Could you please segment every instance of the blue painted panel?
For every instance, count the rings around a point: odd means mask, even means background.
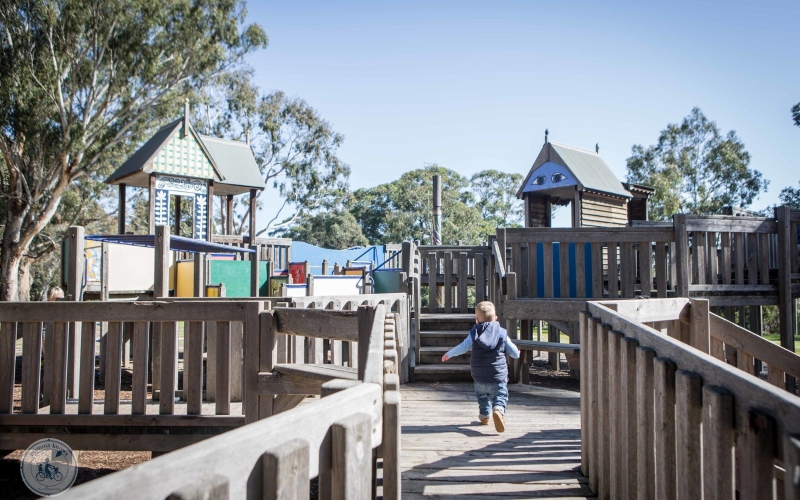
[[[565,291],[565,295],[561,295],[560,262],[560,243],[554,243],[552,252],[553,258],[552,263],[548,264],[553,266],[553,290],[555,298],[576,298],[577,294],[576,265],[576,250],[575,243],[569,243],[568,253],[569,265],[569,290]],[[537,281],[536,285],[537,289],[537,297],[544,297],[544,266],[543,243],[537,243]],[[584,243],[585,254],[585,288],[587,297],[591,297],[593,294],[592,282],[591,243]]]
[[[531,175],[522,192],[533,192],[543,190],[548,190],[561,187],[577,185],[577,181],[572,175],[566,167],[552,162],[546,162],[536,169]],[[562,180],[555,182],[553,176],[557,174],[563,176]],[[536,183],[540,180],[544,181],[540,184]]]

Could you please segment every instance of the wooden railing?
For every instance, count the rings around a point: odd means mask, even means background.
[[[643,301],[588,302],[588,311],[580,315],[581,356],[582,372],[594,375],[581,378],[582,470],[599,498],[733,498],[736,490],[740,499],[797,498],[800,494],[797,473],[800,463],[800,398],[733,367],[671,336],[665,335],[644,323],[677,322],[686,326],[686,313],[693,317],[702,307],[686,309],[686,304],[669,298]],[[693,346],[709,340],[708,322],[688,320],[689,333]]]
[[[421,267],[420,279],[422,285],[427,285],[428,306],[423,308],[423,312],[437,313],[467,313],[474,310],[474,304],[486,299],[489,274],[487,270],[491,253],[489,247],[481,246],[441,246],[428,245],[417,247],[420,255]],[[469,293],[470,288],[474,289],[475,302],[470,306]]]
[[[292,240],[289,238],[262,238],[256,237],[255,244],[261,246],[261,254],[258,260],[270,260],[273,264],[272,269],[288,269],[288,264],[291,260],[291,248]],[[239,247],[248,247],[250,242],[249,236],[227,235],[213,235],[212,242]]]
[[[400,499],[399,453],[400,449],[400,398],[393,330],[386,327],[386,306],[379,304],[375,306],[361,306],[355,314],[356,322],[339,320],[350,317],[341,311],[314,311],[314,320],[301,322],[301,315],[310,311],[288,308],[262,312],[262,347],[275,347],[279,331],[286,330],[302,335],[318,335],[320,330],[317,313],[339,318],[332,321],[339,338],[359,338],[359,381],[334,380],[322,387],[323,399],[265,419],[139,465],[74,488],[64,494],[64,498],[309,498],[310,479],[318,477],[320,498],[371,499],[376,486],[375,465],[376,456],[383,456],[383,499]],[[357,326],[355,332],[349,328],[341,330],[344,323]],[[272,396],[259,395],[259,405],[265,409],[263,398]],[[261,361],[268,363],[273,357],[267,356]]]

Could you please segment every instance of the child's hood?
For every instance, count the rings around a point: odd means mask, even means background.
[[[476,332],[475,341],[478,342],[488,349],[492,349],[496,347],[501,340],[506,331],[497,321],[490,322],[478,323],[475,328]]]

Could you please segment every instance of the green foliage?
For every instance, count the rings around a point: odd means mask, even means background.
[[[782,189],[779,195],[780,205],[788,205],[795,209],[800,209],[800,183],[798,183],[798,188],[788,186]]]
[[[800,127],[800,103],[797,103],[791,108],[793,120],[796,126]]]
[[[0,197],[6,200],[0,260],[0,300],[16,299],[19,289],[18,274],[20,263],[52,220],[69,190],[98,183],[130,154],[154,129],[177,114],[183,101],[223,73],[240,68],[245,54],[267,45],[267,38],[260,26],[242,26],[246,14],[244,4],[229,0],[170,0],[159,2],[140,0],[108,0],[101,2],[78,0],[25,0],[0,3],[0,122]]]
[[[471,189],[477,200],[476,206],[481,212],[483,218],[498,227],[521,227],[523,220],[523,201],[516,198],[516,194],[523,181],[523,175],[515,173],[507,173],[492,169],[482,171],[473,175],[470,180]]]
[[[325,248],[340,249],[345,249],[357,246],[368,246],[369,242],[363,233],[355,218],[351,213],[345,210],[322,212],[312,215],[302,215],[296,220],[294,225],[290,228],[279,230],[276,235],[290,238]]]
[[[348,195],[350,167],[338,158],[337,151],[344,138],[303,99],[288,97],[280,91],[264,94],[251,82],[251,71],[242,71],[224,74],[205,90],[195,120],[207,134],[238,139],[248,137],[266,184],[276,189],[285,202],[267,223],[258,230],[257,234],[290,224],[298,217],[312,215],[318,211],[340,210]],[[239,204],[235,207],[238,215],[238,232],[243,231],[248,209]],[[281,219],[281,215],[286,208],[293,208],[293,215]]]
[[[758,170],[749,169],[750,157],[743,143],[732,130],[724,137],[715,122],[708,120],[697,107],[679,124],[671,124],[661,132],[657,144],[646,148],[640,145],[633,145],[631,157],[627,159],[627,181],[652,186],[656,191],[650,203],[651,220],[670,220],[674,213],[709,214],[718,213],[723,206],[748,207],[761,192],[767,190],[768,182]]]
[[[358,190],[353,193],[353,200],[350,205],[350,211],[361,226],[366,237],[374,244],[396,243],[406,240],[419,240],[424,244],[430,244],[432,217],[432,179],[434,174],[440,174],[442,183],[442,239],[444,244],[454,244],[459,240],[466,244],[478,244],[496,229],[494,223],[483,218],[470,189],[468,179],[449,169],[434,164],[402,174],[398,180],[371,188]]]

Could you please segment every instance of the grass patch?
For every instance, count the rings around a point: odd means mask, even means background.
[[[766,334],[762,337],[780,346],[780,334]],[[794,348],[795,353],[800,354],[800,335],[794,335],[794,344],[795,350]]]

